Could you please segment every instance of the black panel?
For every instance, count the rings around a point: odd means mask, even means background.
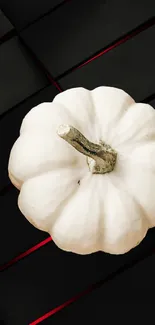
[[[2,12],[0,9],[0,42],[2,37],[3,38],[5,35],[13,30],[13,27],[9,20],[8,20]]]
[[[140,252],[140,247],[136,249],[131,253],[121,256],[112,256],[103,253],[99,253],[86,256],[81,256],[69,253],[66,253],[57,248],[53,243],[49,243],[49,244],[22,261],[1,273],[0,283],[1,289],[1,293],[3,297],[2,306],[7,315],[6,317],[7,323],[12,325],[23,324],[29,324],[29,322],[36,319],[81,291],[97,280],[104,279],[106,275],[115,271],[128,260],[133,260]],[[96,298],[92,302],[98,301],[98,305],[103,312],[103,310],[105,301],[113,301],[120,303],[120,299],[123,295],[125,290],[121,290],[116,284],[117,292],[114,286],[114,292],[111,284],[109,291],[105,285],[105,296],[104,293],[104,285],[102,293],[103,296],[101,302]],[[83,310],[81,302],[78,314],[82,318]],[[140,279],[145,280],[144,284],[147,285],[148,280],[148,276]],[[93,308],[93,303],[90,309],[85,315],[88,315]],[[152,232],[152,244],[153,244],[155,232]],[[139,277],[138,285],[142,284]],[[145,294],[145,286],[144,289],[144,299],[146,299]],[[150,271],[150,275],[152,276],[154,272]],[[74,316],[78,319],[75,312]],[[20,228],[21,234],[23,230]],[[126,288],[130,288],[128,284]],[[126,284],[124,280],[124,287]],[[65,323],[65,318],[63,324]],[[61,322],[57,324],[62,324]]]
[[[117,47],[86,65],[76,70],[60,80],[59,83],[64,89],[81,86],[91,89],[103,85],[112,86],[124,89],[127,92],[136,100],[140,101],[153,94],[155,90],[155,66],[154,62],[155,54],[155,25],[122,45]]]
[[[144,325],[148,324],[153,325],[155,324],[154,306],[154,297],[155,283],[154,279],[155,267],[155,256],[152,256],[124,273],[103,285],[100,289],[98,289],[56,314],[51,317],[44,322],[45,325],[70,324],[89,324],[90,320],[96,324],[106,324],[111,325],[116,324],[125,325],[135,325],[139,324]]]
[[[63,6],[51,14],[47,16],[31,26],[22,33],[23,38],[54,77],[56,77],[91,55],[95,52],[106,46],[113,41],[128,32],[153,16],[155,9],[155,0],[146,0],[141,2],[138,0],[110,0],[106,1],[101,0],[89,1],[75,0],[73,1],[69,1]]]
[[[42,90],[28,99],[17,107],[11,111],[2,118],[0,122],[0,130],[1,148],[0,171],[0,190],[9,183],[8,172],[8,162],[10,151],[14,143],[19,135],[19,131],[22,120],[29,110],[42,102],[48,101],[52,101],[55,96],[58,92],[56,88],[53,86],[49,86]],[[8,134],[8,129],[9,131],[9,137]],[[5,143],[4,141],[5,138]]]
[[[58,5],[64,1],[62,0],[45,0],[41,1],[35,0],[31,1],[31,0],[24,1],[20,0],[1,0],[0,5],[3,10],[10,19],[11,21],[18,30],[25,27],[25,26],[46,13],[57,6]],[[17,8],[16,10],[14,9]]]
[[[1,100],[0,107],[0,115],[5,112],[18,103],[34,93],[35,92],[44,87],[48,84],[47,79],[44,74],[32,59],[27,51],[20,42],[18,38],[14,36],[14,38],[6,42],[0,46],[0,93],[1,91],[0,100]]]

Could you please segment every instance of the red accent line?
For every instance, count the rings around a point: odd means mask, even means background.
[[[42,68],[44,69],[48,79],[50,82],[52,84],[57,88],[59,92],[62,92],[63,91],[61,87],[59,85],[57,81],[55,81],[43,66],[42,64]]]
[[[154,248],[148,252],[141,258],[136,259],[132,260],[125,264],[121,265],[119,269],[117,269],[113,272],[106,276],[106,278],[102,279],[91,285],[86,289],[81,292],[62,304],[53,309],[37,319],[29,324],[30,325],[36,325],[40,323],[51,316],[58,312],[64,308],[70,305],[74,302],[76,302],[76,301],[90,293],[99,288],[105,283],[112,280],[115,277],[121,275],[121,274],[129,269],[131,269],[137,264],[140,262],[144,261],[147,258],[155,254]]]
[[[25,42],[21,36],[19,34],[18,36],[22,44],[27,50],[38,66],[43,72],[46,76],[50,83],[54,85],[59,91],[60,92],[62,92],[63,91],[60,86],[58,82],[53,78],[44,66],[44,64],[40,61],[36,55],[31,49]]]
[[[97,285],[93,286],[90,287],[84,291],[73,297],[64,303],[53,309],[39,318],[29,324],[30,325],[36,325],[40,323],[48,318],[58,312],[72,303],[76,301],[82,297],[88,294],[92,291],[97,287]]]
[[[26,251],[17,256],[5,264],[0,267],[0,271],[2,271],[8,268],[20,260],[24,258],[32,253],[42,247],[53,240],[51,239],[53,238],[49,237],[48,238],[44,240],[32,247]]]
[[[148,21],[139,27],[138,27],[132,32],[125,36],[124,36],[120,39],[110,46],[109,46],[97,54],[87,60],[79,65],[80,66],[75,67],[72,71],[76,71],[75,70],[80,68],[86,65],[96,59],[110,51],[116,47],[124,43],[130,39],[151,27],[155,24],[155,19],[154,17]]]

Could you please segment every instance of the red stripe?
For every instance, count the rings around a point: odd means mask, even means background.
[[[64,308],[70,305],[74,302],[85,296],[95,290],[99,288],[105,283],[112,280],[115,276],[119,276],[120,275],[124,272],[133,267],[140,262],[141,262],[147,258],[155,254],[154,248],[151,248],[153,249],[146,253],[145,252],[144,256],[137,259],[134,259],[130,261],[126,264],[120,266],[120,268],[109,274],[106,278],[102,279],[94,284],[93,284],[85,290],[78,294],[73,297],[67,301],[55,308],[50,311],[37,319],[29,324],[30,325],[36,325],[42,322],[51,316],[55,314]]]
[[[138,27],[132,32],[131,31],[128,35],[124,36],[120,39],[110,46],[109,46],[97,54],[87,60],[79,65],[71,71],[75,71],[75,70],[80,68],[86,65],[96,59],[110,51],[116,47],[124,43],[132,38],[137,35],[151,27],[155,24],[155,19],[153,16],[153,18],[146,22],[142,25]]]
[[[73,297],[64,303],[53,309],[39,318],[29,324],[30,325],[36,325],[42,322],[48,318],[61,310],[71,304],[76,301],[82,297],[86,295],[92,291],[98,286],[96,285],[89,287],[88,289],[84,291]]]
[[[39,60],[37,56],[32,50],[18,34],[19,39],[22,44],[27,50],[31,56],[35,61],[38,66],[40,67],[47,77],[47,78],[51,84],[52,84],[60,91],[58,92],[62,92],[63,91],[58,82],[56,81],[55,80],[48,71],[45,67],[43,63]]]
[[[42,247],[53,240],[51,239],[53,238],[49,237],[48,238],[44,240],[32,247],[26,251],[17,256],[5,264],[0,267],[0,271],[2,271],[8,268],[20,260],[29,255],[35,251]]]
[[[44,66],[41,67],[45,70],[45,72],[47,77],[50,83],[54,85],[60,93],[61,92],[63,91],[59,84],[56,80],[52,78],[50,74],[49,74],[47,70],[46,71]]]

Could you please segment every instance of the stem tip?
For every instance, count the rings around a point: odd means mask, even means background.
[[[69,133],[71,129],[72,128],[68,125],[62,124],[64,125],[60,125],[57,130],[57,134],[61,137],[63,137],[69,134]]]

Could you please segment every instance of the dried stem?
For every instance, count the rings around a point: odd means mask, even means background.
[[[110,146],[102,142],[99,144],[95,144],[86,139],[82,133],[75,128],[71,126],[67,125],[60,125],[58,129],[58,135],[65,140],[77,150],[86,156],[87,156],[87,161],[91,172],[97,174],[103,174],[109,172],[111,172],[114,168],[116,162],[117,154]]]

